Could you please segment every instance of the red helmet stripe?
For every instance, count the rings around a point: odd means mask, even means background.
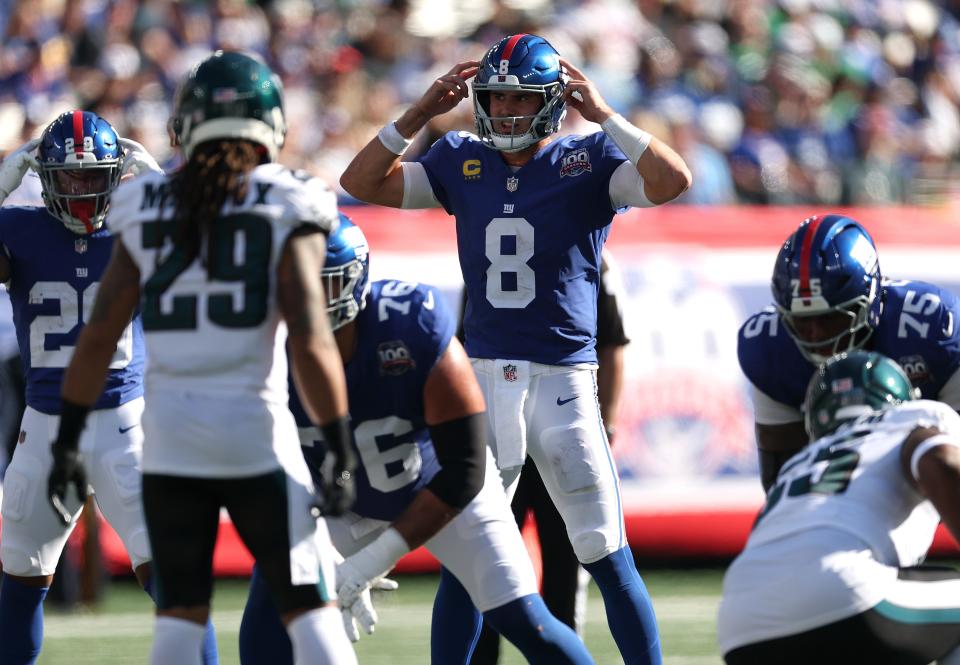
[[[83,151],[84,138],[83,129],[83,112],[79,110],[75,110],[72,115],[74,140],[74,148],[75,154],[80,155]]]
[[[799,264],[800,274],[799,295],[809,297],[810,295],[810,264],[813,247],[813,242],[822,219],[820,216],[814,216],[808,225],[803,240],[801,251]]]
[[[526,36],[526,33],[512,35],[507,43],[500,59],[509,61],[517,44],[522,38]]]

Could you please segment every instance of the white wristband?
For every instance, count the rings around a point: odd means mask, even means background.
[[[622,150],[629,160],[635,166],[642,155],[646,150],[653,138],[651,134],[634,126],[619,114],[615,114],[604,121],[601,125],[602,129],[618,147]]]
[[[402,556],[411,550],[401,534],[394,527],[389,527],[373,541],[347,559],[366,580],[373,580],[387,574]]]
[[[915,480],[919,480],[918,475],[918,465],[921,458],[931,449],[943,445],[947,445],[956,447],[960,447],[960,442],[950,435],[941,433],[933,436],[925,440],[917,446],[911,457],[910,466],[911,474]]]
[[[391,122],[380,129],[378,133],[378,138],[384,147],[393,154],[402,155],[412,143],[413,139],[409,139],[402,136],[397,129],[395,123]]]

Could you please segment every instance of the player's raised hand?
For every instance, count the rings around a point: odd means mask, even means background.
[[[592,122],[601,123],[615,113],[611,107],[607,104],[593,83],[589,81],[581,71],[564,59],[560,57],[560,63],[570,77],[565,86],[564,95],[567,105],[577,110],[584,119]]]
[[[480,61],[466,61],[457,64],[446,74],[435,80],[422,97],[415,105],[423,114],[430,118],[443,114],[451,110],[469,95],[469,87],[467,81],[476,75]]]
[[[156,161],[143,145],[130,139],[120,137],[119,142],[124,151],[122,162],[122,178],[131,177],[135,177],[145,172],[152,172],[163,173],[162,169]]]
[[[23,177],[29,168],[38,169],[38,164],[35,152],[40,143],[40,139],[33,139],[9,154],[0,163],[0,204],[4,201],[10,193],[19,187]]]

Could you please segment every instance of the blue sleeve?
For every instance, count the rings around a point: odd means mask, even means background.
[[[448,214],[453,214],[450,198],[447,192],[447,186],[446,177],[451,173],[460,173],[461,169],[455,169],[456,150],[462,145],[464,138],[460,132],[450,132],[435,141],[427,153],[418,160],[425,168],[435,196],[444,208]]]
[[[24,215],[24,209],[19,207],[9,206],[0,208],[0,246],[8,248],[13,240],[12,235],[18,228],[22,228],[32,220],[26,219],[21,219]]]
[[[610,164],[609,169],[611,174],[613,170],[619,167],[621,163],[629,160],[625,154],[604,132],[600,132],[602,151],[602,159],[605,164]]]
[[[888,282],[884,287],[884,308],[872,343],[873,349],[885,354],[903,366],[914,385],[920,388],[924,398],[935,399],[946,382],[960,366],[960,303],[953,294],[930,283],[919,281]]]
[[[933,316],[936,328],[935,347],[935,354],[936,380],[938,393],[946,382],[960,367],[960,300],[951,292],[939,288],[940,306]]]
[[[737,349],[739,364],[744,375],[754,387],[774,400],[798,408],[802,403],[805,389],[813,368],[802,356],[784,328],[776,312],[771,307],[749,317],[738,332]]]
[[[598,197],[605,202],[605,207],[616,213],[625,212],[628,208],[613,209],[609,194],[609,185],[613,172],[624,162],[629,160],[621,149],[603,132],[599,132],[593,135],[598,139],[600,155],[598,171],[602,177],[598,180],[604,185],[602,191],[598,193]]]
[[[423,362],[426,374],[430,371],[445,352],[456,331],[456,321],[446,304],[444,298],[434,287],[420,284],[418,288],[419,310],[417,318],[417,325],[426,334],[417,336],[417,350],[418,360]]]
[[[749,382],[763,392],[769,395],[770,383],[765,368],[768,364],[763,361],[762,338],[744,332],[758,327],[763,320],[764,312],[751,316],[739,329],[737,337],[737,353],[740,366],[742,372]]]

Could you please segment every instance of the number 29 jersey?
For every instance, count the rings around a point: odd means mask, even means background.
[[[924,559],[940,519],[938,513],[919,491],[912,486],[903,472],[900,460],[900,446],[915,427],[933,427],[954,435],[960,433],[960,415],[945,403],[919,399],[861,418],[812,443],[785,463],[767,497],[766,503],[748,540],[748,548],[794,534],[818,538],[817,526],[843,530],[853,534],[870,546],[878,561],[893,566],[913,566]]]
[[[467,294],[464,327],[467,353],[473,358],[516,359],[554,365],[596,364],[595,339],[601,253],[614,213],[609,195],[610,176],[627,158],[602,132],[586,136],[567,136],[554,140],[536,153],[523,167],[512,171],[499,153],[484,146],[475,136],[465,132],[450,132],[436,142],[421,160],[437,200],[456,220],[459,258]]]
[[[277,164],[265,164],[250,171],[245,199],[226,201],[206,236],[210,251],[191,259],[173,243],[175,202],[169,191],[170,177],[151,173],[120,185],[114,193],[107,219],[140,271],[142,315],[148,361],[145,383],[146,405],[143,420],[145,440],[143,467],[145,472],[197,477],[239,477],[269,472],[281,466],[291,470],[295,464],[306,473],[296,436],[296,425],[288,409],[286,335],[277,298],[277,269],[286,241],[294,230],[306,224],[328,232],[338,223],[335,195],[323,181],[301,176]]]
[[[15,327],[26,384],[26,404],[45,414],[59,414],[63,375],[73,353],[79,333],[92,311],[101,276],[110,258],[114,237],[105,228],[88,235],[76,235],[42,207],[5,207],[0,210],[0,247],[11,264],[11,278],[8,285]],[[144,362],[143,334],[138,315],[125,330],[110,363],[104,390],[93,408],[100,409],[116,407],[142,395]]]
[[[211,228],[211,265],[205,267],[200,256],[189,261],[179,248],[174,249],[174,198],[168,194],[169,178],[161,174],[148,174],[120,186],[115,193],[107,221],[118,234],[141,272],[142,312],[149,362],[147,381],[152,385],[171,384],[174,388],[185,381],[213,392],[262,394],[272,401],[286,401],[285,327],[278,327],[281,319],[276,294],[276,270],[287,237],[297,227],[309,223],[328,231],[338,223],[334,193],[322,181],[300,177],[275,163],[256,167],[250,174],[246,200],[226,203]],[[264,353],[264,349],[276,349],[275,355]]]
[[[355,447],[362,462],[356,477],[357,498],[352,510],[363,517],[391,521],[401,514],[419,490],[430,481],[440,468],[424,417],[424,388],[431,370],[446,350],[455,331],[455,321],[438,293],[426,285],[389,280],[373,282],[365,305],[356,319],[357,343],[354,355],[345,368],[348,390],[350,417]],[[295,391],[291,391],[291,408],[301,428],[310,428],[310,434],[319,438],[319,433],[306,417]]]

